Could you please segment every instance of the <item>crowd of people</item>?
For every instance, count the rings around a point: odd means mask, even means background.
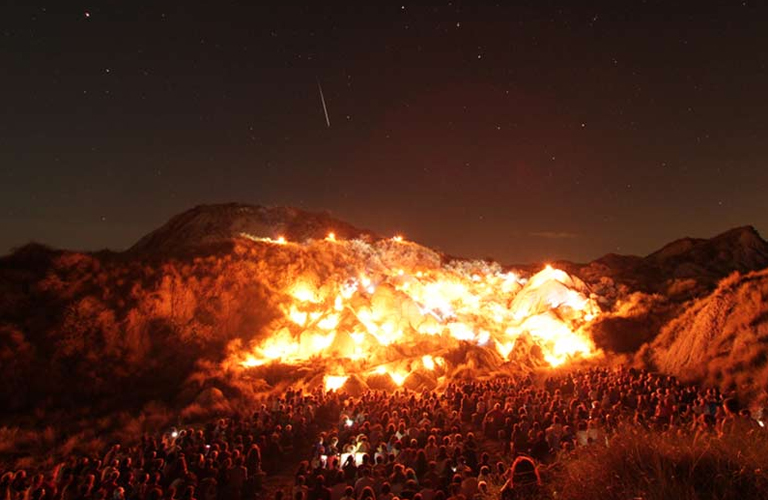
[[[264,476],[282,470],[286,461],[317,433],[319,418],[323,419],[325,395],[321,392],[310,395],[290,389],[281,397],[268,397],[259,410],[245,417],[237,415],[217,419],[201,426],[171,428],[160,434],[141,436],[138,442],[127,445],[113,444],[103,455],[69,457],[51,470],[28,474],[26,470],[0,471],[0,500],[73,500],[77,499],[130,500],[214,500],[254,498],[263,491]]]
[[[71,457],[51,471],[29,475],[23,470],[3,472],[0,482],[0,500],[159,499],[249,500],[270,495],[276,500],[469,500],[510,499],[537,493],[546,479],[546,468],[579,446],[606,446],[618,428],[624,424],[664,432],[687,433],[695,440],[717,439],[734,432],[761,432],[762,422],[716,389],[683,384],[671,377],[633,369],[593,368],[539,381],[530,378],[456,382],[439,391],[371,391],[355,397],[339,392],[288,390],[283,395],[269,397],[253,415],[222,418],[201,427],[172,429],[159,436],[144,436],[140,442],[123,447],[117,443],[99,457]],[[289,483],[266,492],[263,478],[269,474],[285,477]]]

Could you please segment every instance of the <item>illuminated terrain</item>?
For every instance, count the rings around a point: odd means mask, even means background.
[[[587,330],[590,323],[600,315],[600,309],[584,282],[548,265],[532,277],[506,270],[497,264],[483,261],[445,260],[436,252],[398,237],[372,242],[338,239],[332,232],[324,239],[293,243],[282,237],[273,239],[241,235],[259,244],[278,246],[298,263],[319,257],[323,265],[312,269],[287,268],[275,293],[282,314],[267,327],[267,334],[249,346],[235,350],[225,364],[233,368],[254,369],[273,363],[291,366],[326,365],[325,388],[341,388],[352,374],[373,383],[385,375],[398,387],[413,374],[419,372],[434,380],[451,373],[464,361],[448,354],[463,349],[480,349],[488,366],[475,366],[479,374],[509,363],[557,367],[572,360],[593,357],[597,352]]]

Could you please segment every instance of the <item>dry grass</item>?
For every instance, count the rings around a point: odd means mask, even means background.
[[[768,385],[768,269],[743,275],[736,273],[722,280],[714,293],[693,303],[685,312],[667,325],[653,342],[645,346],[638,354],[638,358],[651,367],[677,376],[684,380],[704,381],[707,385],[717,386],[726,391],[735,391],[745,400],[764,404]]]
[[[620,430],[608,447],[596,446],[582,448],[567,457],[551,470],[548,482],[551,496],[560,499],[642,499],[646,500],[679,499],[704,499],[733,500],[765,499],[768,491],[768,433],[732,436],[726,439],[704,439],[695,443],[691,436],[672,435],[626,427]]]

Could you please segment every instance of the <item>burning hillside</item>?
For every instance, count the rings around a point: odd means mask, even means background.
[[[265,334],[246,348],[237,343],[227,364],[253,370],[273,362],[288,365],[325,365],[325,387],[340,387],[351,374],[370,382],[386,374],[395,385],[402,385],[410,375],[418,371],[440,375],[450,373],[463,363],[449,354],[463,347],[480,347],[487,366],[476,366],[479,375],[510,361],[517,364],[558,366],[574,358],[594,356],[596,349],[585,328],[601,312],[583,282],[549,266],[530,277],[503,270],[499,265],[481,261],[444,261],[439,254],[398,237],[369,243],[361,240],[341,240],[331,233],[324,239],[293,243],[279,237],[275,239],[242,235],[259,244],[278,247],[302,268],[287,269],[279,281],[277,293],[281,315],[267,327]]]
[[[451,380],[523,373],[594,357],[601,350],[633,353],[642,343],[653,339],[659,327],[688,308],[687,297],[709,293],[703,285],[730,270],[760,266],[768,252],[768,245],[750,228],[731,231],[720,237],[696,242],[693,252],[674,252],[674,269],[704,269],[705,277],[692,284],[689,276],[642,262],[650,258],[605,259],[583,266],[565,263],[514,270],[484,261],[451,260],[430,249],[399,238],[381,238],[324,214],[310,214],[294,209],[230,204],[198,207],[177,216],[125,252],[77,253],[29,245],[0,260],[0,395],[6,411],[64,407],[113,408],[159,400],[183,407],[204,390],[215,386],[232,399],[291,383],[388,388],[434,387]],[[637,285],[652,279],[659,285],[653,288]],[[131,385],[129,394],[116,388]]]

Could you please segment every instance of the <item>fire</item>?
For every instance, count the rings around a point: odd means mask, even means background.
[[[324,386],[326,391],[334,390],[338,390],[345,384],[349,377],[347,376],[325,376],[324,379]]]
[[[403,385],[408,374],[406,374],[398,372],[392,372],[391,371],[390,376],[395,384],[399,386]]]
[[[253,368],[272,362],[296,365],[323,359],[336,361],[336,367],[344,367],[340,374],[323,378],[326,388],[341,388],[352,373],[375,375],[387,374],[398,387],[404,385],[416,370],[442,377],[451,369],[444,354],[463,345],[486,349],[503,362],[511,359],[527,346],[538,345],[541,361],[555,368],[575,358],[589,358],[597,352],[586,328],[600,315],[600,308],[581,281],[550,265],[529,277],[505,270],[499,265],[482,261],[445,261],[440,255],[398,236],[373,243],[340,239],[332,232],[323,239],[333,245],[314,240],[286,245],[285,252],[291,252],[289,274],[276,281],[275,288],[283,315],[272,323],[265,335],[245,352],[236,352],[231,361],[244,368]],[[274,240],[243,235],[258,244],[286,244],[284,237]]]
[[[424,367],[429,370],[434,370],[435,366],[435,362],[432,356],[430,355],[424,355],[422,358],[422,362]]]

